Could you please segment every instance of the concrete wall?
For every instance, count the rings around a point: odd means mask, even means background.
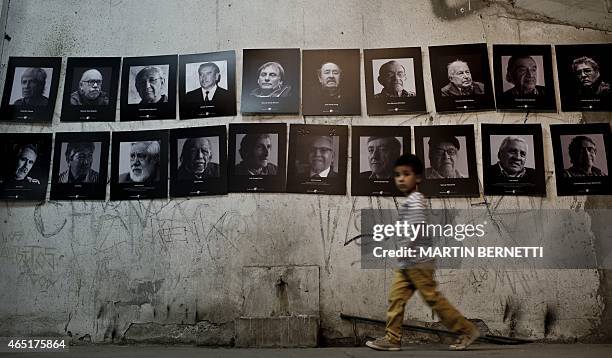
[[[345,245],[358,233],[359,208],[395,208],[394,198],[275,194],[231,194],[223,197],[121,202],[86,202],[4,203],[0,204],[0,336],[69,334],[76,340],[108,342],[125,339],[208,344],[233,344],[235,319],[243,314],[245,287],[263,284],[243,279],[245,266],[319,266],[319,309],[323,344],[353,343],[353,325],[339,320],[339,312],[383,319],[391,271],[360,271],[358,240]],[[15,0],[10,2],[6,31],[12,39],[4,44],[2,64],[11,56],[110,56],[128,56],[201,52],[236,49],[238,69],[242,66],[241,48],[277,47],[326,48],[367,48],[471,43],[563,43],[612,42],[612,33],[520,18],[507,3],[471,1],[473,7],[459,11],[464,2],[323,0],[262,1],[66,0],[61,1]],[[596,270],[525,270],[504,271],[484,270],[440,270],[437,275],[442,289],[468,318],[481,319],[493,333],[552,340],[601,340],[612,325],[607,307],[611,297],[610,273]],[[112,123],[58,123],[61,103],[59,97],[52,126],[0,124],[1,132],[91,131],[171,128],[244,122],[416,125],[472,123],[543,123],[548,194],[547,198],[507,197],[431,200],[432,207],[477,208],[560,208],[611,207],[609,198],[556,197],[551,145],[548,124],[587,121],[610,121],[610,114],[555,113],[530,115],[489,112],[473,114],[441,115],[434,113],[428,54],[424,51],[425,87],[430,114],[418,116],[301,118],[297,117],[237,117],[201,120]],[[432,323],[433,314],[418,297],[408,305],[407,319]],[[363,336],[375,331],[361,327]]]

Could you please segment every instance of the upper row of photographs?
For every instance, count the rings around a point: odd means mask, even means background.
[[[199,54],[138,57],[123,57],[123,68],[120,57],[68,57],[61,116],[59,120],[70,122],[115,121],[117,96],[121,69],[120,121],[160,119],[176,119],[176,103],[178,94],[180,119],[187,119],[236,115],[236,59],[234,50]],[[492,110],[557,112],[553,75],[552,45],[493,45],[494,87],[491,79],[487,44],[480,43],[428,47],[436,112],[455,112]],[[245,114],[300,114],[300,88],[303,115],[361,115],[360,66],[360,49],[303,50],[289,49],[243,49],[243,66],[241,112]],[[421,47],[364,49],[364,67],[368,115],[426,113]],[[586,45],[555,45],[562,111],[612,111],[612,69],[608,67],[612,60],[612,44],[590,44]],[[57,95],[61,62],[59,57],[10,57],[0,112],[3,121],[51,122]]]

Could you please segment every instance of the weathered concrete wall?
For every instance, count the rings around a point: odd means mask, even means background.
[[[339,320],[339,312],[384,319],[390,271],[362,271],[359,267],[359,248],[357,240],[345,245],[357,232],[360,208],[395,208],[395,200],[363,197],[265,194],[234,194],[210,198],[121,202],[47,202],[43,204],[3,203],[0,207],[0,336],[66,334],[85,341],[108,342],[122,339],[211,344],[233,344],[235,319],[242,315],[245,266],[319,266],[319,305],[323,343],[353,342],[353,325]],[[9,56],[128,56],[237,50],[237,67],[241,69],[241,48],[291,47],[312,48],[360,48],[437,45],[478,42],[497,43],[561,43],[612,42],[612,34],[601,31],[521,19],[507,6],[488,2],[463,12],[449,10],[444,1],[379,1],[335,0],[250,1],[78,0],[51,1],[23,0],[10,2],[6,32],[13,38],[5,44],[1,63],[6,63]],[[493,333],[535,338],[564,339],[599,339],[612,326],[610,273],[593,270],[439,270],[440,287],[468,318],[482,319]],[[430,200],[433,207],[478,208],[558,208],[611,207],[609,198],[555,197],[551,142],[547,128],[549,123],[578,123],[583,119],[580,113],[536,114],[509,114],[490,112],[460,115],[441,115],[434,113],[428,58],[425,51],[425,87],[430,115],[419,116],[302,118],[298,117],[237,117],[203,120],[112,123],[59,123],[60,98],[52,126],[0,124],[1,132],[132,130],[250,122],[416,125],[470,123],[543,123],[548,194],[546,198],[489,197],[473,199]],[[432,313],[418,298],[408,304],[408,319],[431,323]],[[588,120],[610,121],[610,114],[584,116]]]

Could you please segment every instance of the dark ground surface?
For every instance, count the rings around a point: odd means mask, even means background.
[[[286,349],[250,349],[228,348],[208,348],[189,346],[128,345],[122,346],[111,345],[97,346],[71,346],[68,352],[54,353],[0,353],[1,357],[25,357],[29,358],[40,357],[46,358],[57,357],[63,358],[76,357],[96,358],[101,357],[126,358],[160,358],[173,357],[190,358],[213,357],[226,358],[243,357],[274,358],[287,357],[294,358],[311,357],[320,358],[327,357],[336,358],[385,357],[492,357],[498,358],[513,357],[560,358],[569,357],[612,358],[612,344],[536,344],[505,346],[485,344],[474,344],[469,351],[461,352],[446,351],[446,345],[419,345],[405,346],[401,352],[378,352],[365,347]]]

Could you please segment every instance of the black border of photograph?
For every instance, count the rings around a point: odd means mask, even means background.
[[[287,192],[294,193],[315,194],[342,195],[346,195],[346,182],[348,154],[348,126],[342,125],[323,125],[301,124],[290,124],[289,154],[287,180]],[[309,175],[304,176],[303,170],[298,170],[298,163],[305,159],[307,151],[303,150],[304,141],[312,141],[303,136],[338,136],[338,144],[339,160],[335,163],[339,166],[336,177],[318,178],[310,178]],[[330,167],[332,171],[334,167]]]
[[[423,79],[422,60],[421,47],[404,47],[402,48],[364,49],[364,63],[366,90],[367,113],[371,116],[378,115],[390,115],[414,113],[422,113],[426,112],[426,106]],[[413,71],[415,92],[411,93],[402,88],[406,95],[403,97],[385,97],[375,93],[374,88],[375,80],[380,83],[379,77],[380,73],[373,73],[373,60],[393,60],[396,59],[413,59]],[[403,81],[408,81],[408,78]]]
[[[395,186],[393,171],[393,167],[398,157],[403,154],[411,153],[411,127],[407,126],[351,126],[351,133],[352,140],[351,153],[351,160],[352,164],[351,177],[351,195],[356,196],[402,196],[402,193]],[[389,161],[390,169],[389,178],[370,178],[372,172],[360,173],[361,145],[361,137],[375,137],[379,139],[402,137],[400,150],[398,155]],[[391,144],[389,150],[393,150],[394,143]],[[396,141],[396,145],[401,143]],[[388,147],[389,141],[386,141]]]
[[[612,145],[610,127],[610,123],[589,123],[587,124],[562,124],[550,125],[551,136],[554,156],[557,192],[557,196],[585,195],[608,195],[612,194],[612,182],[610,174],[610,170],[612,170]],[[578,137],[581,135],[593,135],[595,134],[603,136],[604,148],[597,148],[601,153],[602,149],[606,156],[607,172],[607,176],[568,176],[564,167],[564,152],[570,148],[562,148],[561,136],[566,135]]]
[[[4,165],[0,176],[0,199],[5,200],[34,201],[44,201],[46,197],[51,161],[52,141],[52,133],[0,133],[0,156],[7,159],[11,154],[11,159],[7,162],[13,165]],[[28,188],[26,183],[17,185],[13,179],[6,179],[10,177],[14,178],[17,169],[14,161],[19,153],[16,153],[16,147],[34,143],[37,144],[37,156],[35,161],[30,168],[25,179],[34,186],[39,184],[33,188]]]
[[[180,119],[188,119],[227,116],[234,116],[237,114],[236,105],[236,61],[235,50],[228,51],[183,55],[179,55],[179,113]],[[187,81],[186,76],[186,68],[188,64],[197,63],[211,63],[224,60],[226,63],[225,79],[227,83],[227,88],[223,88],[219,85],[214,95],[210,100],[210,103],[206,103],[200,87],[188,92],[186,90]],[[217,84],[224,79],[220,77],[217,80]],[[215,69],[213,64],[207,67]],[[221,70],[219,75],[223,76]]]
[[[418,126],[414,126],[415,150],[416,155],[423,161],[424,169],[421,184],[419,187],[421,192],[428,197],[480,197],[476,160],[475,145],[474,126],[470,124],[468,125],[452,125]],[[427,178],[427,162],[429,159],[426,160],[423,139],[426,137],[438,137],[447,138],[450,142],[450,136],[455,137],[465,137],[465,153],[467,164],[467,178]],[[461,146],[461,142],[458,141],[454,146]]]
[[[170,140],[170,197],[190,197],[210,195],[220,195],[228,193],[227,176],[227,133],[225,125],[215,126],[171,129],[169,134]],[[183,148],[178,148],[178,139],[202,138],[203,137],[218,137],[218,151],[219,163],[209,162],[213,172],[219,173],[217,177],[212,176],[197,178],[191,169],[187,168],[183,170],[180,167],[184,164],[178,159],[187,154],[183,152],[187,143],[184,143]],[[185,180],[180,177],[179,173],[183,173],[194,177],[190,180]]]
[[[462,112],[495,110],[494,88],[492,84],[487,47],[486,43],[450,45],[440,46],[429,46],[429,52],[430,64],[436,112]],[[449,65],[456,61],[461,61],[467,63],[472,76],[472,93],[468,95],[462,95],[450,81],[448,73]],[[442,92],[443,88],[448,95],[444,96]],[[451,92],[446,92],[447,87]],[[485,92],[480,94],[476,92]]]
[[[68,57],[67,63],[62,106],[62,110],[60,120],[62,122],[115,122],[121,60],[121,57]],[[100,87],[100,96],[107,96],[108,100],[108,104],[104,105],[72,105],[72,96],[74,91],[78,96],[78,90],[82,76],[87,71],[80,71],[78,78],[75,78],[75,70],[78,68],[86,68],[89,70],[95,70],[102,74],[102,84]],[[108,71],[110,67],[110,75],[104,76]],[[104,87],[108,90],[103,91]],[[80,101],[79,97],[75,98]]]
[[[304,50],[302,54],[302,107],[303,115],[324,116],[338,116],[361,115],[360,51],[359,49],[324,49],[320,50]],[[340,79],[338,94],[323,95],[318,75],[321,66],[328,63],[333,63],[341,69],[342,73]]]
[[[167,198],[168,180],[168,130],[153,130],[149,131],[135,131],[113,132],[112,137],[111,164],[110,196],[110,200],[133,200],[163,198]],[[120,159],[120,144],[128,142],[143,142],[146,141],[157,141],[160,143],[159,160],[159,181],[150,185],[138,183],[119,183],[119,176],[124,173],[119,173]]]
[[[286,163],[287,127],[285,123],[274,123],[272,124],[229,124],[229,131],[228,145],[229,189],[230,192],[285,192],[286,186]],[[276,166],[277,175],[265,175],[251,174],[245,175],[237,174],[236,167],[237,153],[241,148],[241,143],[237,143],[237,135],[241,134],[277,134],[277,149],[278,156]]]
[[[484,195],[541,196],[546,196],[546,191],[543,148],[542,129],[541,124],[494,124],[482,123],[481,128],[484,193]],[[522,183],[516,179],[494,182],[491,171],[496,164],[491,164],[491,146],[490,135],[509,136],[531,135],[533,138],[534,167],[529,175],[533,177],[534,181],[530,183]]]
[[[128,121],[166,119],[176,119],[176,83],[178,59],[178,55],[163,55],[159,56],[133,57],[123,57],[121,84],[120,119],[123,122]],[[168,76],[166,80],[167,94],[167,102],[148,104],[128,104],[129,97],[130,75],[130,68],[136,66],[155,66],[158,65],[169,65]]]
[[[557,68],[559,82],[561,102],[561,107],[563,111],[612,111],[612,43],[604,44],[562,45],[555,45]],[[580,93],[580,84],[577,79],[573,69],[573,64],[574,60],[583,60],[586,62],[578,62],[577,65],[585,65],[590,67],[593,71],[599,73],[599,78],[593,85],[606,94],[599,96],[596,92],[589,89],[584,93]],[[596,63],[597,70],[594,69],[595,65],[590,62],[592,61]]]
[[[105,200],[108,172],[108,157],[110,142],[110,132],[57,132],[55,136],[55,146],[53,158],[53,164],[50,197],[51,200]],[[89,143],[100,142],[99,172],[93,171],[93,175],[97,175],[97,183],[61,183],[60,180],[60,165],[65,154],[62,150],[62,143]],[[66,172],[68,176],[69,167]]]
[[[24,123],[33,122],[51,123],[53,116],[58,92],[58,88],[61,71],[61,57],[10,57],[5,72],[6,73],[2,100],[2,104],[0,108],[0,121],[4,121]],[[49,88],[48,105],[38,106],[9,104],[11,97],[16,67],[37,68],[52,68],[51,82]],[[50,79],[47,77],[46,82]]]
[[[557,109],[553,74],[552,49],[551,45],[509,44],[511,45],[493,45],[493,56],[494,72],[495,90],[497,109],[505,111],[532,112],[556,112]],[[544,88],[536,88],[542,92],[545,88],[544,95],[539,96],[525,95],[521,97],[515,97],[509,93],[505,95],[503,88],[504,79],[507,73],[502,73],[502,56],[535,56],[542,56],[544,81]],[[543,70],[538,67],[538,71]]]
[[[241,112],[245,114],[299,114],[300,98],[300,48],[280,48],[278,49],[243,49],[242,95],[241,102]],[[258,83],[260,69],[264,70],[263,65],[271,66],[270,61],[282,66],[283,73],[281,77],[281,87],[273,91],[274,96],[270,96],[270,93],[261,93]]]

